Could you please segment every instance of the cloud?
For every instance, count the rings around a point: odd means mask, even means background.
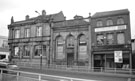
[[[13,0],[0,0],[0,12],[2,12],[16,7],[17,5],[16,4],[11,1]]]

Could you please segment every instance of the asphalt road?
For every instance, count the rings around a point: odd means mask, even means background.
[[[94,72],[89,73],[77,72],[66,71],[50,70],[48,69],[44,70],[28,68],[20,68],[18,71],[30,72],[32,74],[27,73],[23,73],[23,72],[20,73],[20,77],[17,79],[20,81],[39,81],[38,78],[40,77],[33,73],[37,73],[41,74],[41,77],[42,81],[70,81],[72,80],[70,79],[75,79],[71,81],[134,81],[135,81],[135,77],[133,77],[133,75],[131,80],[129,79],[129,75],[119,74],[112,74],[108,73]],[[3,80],[1,81],[17,81],[16,77],[14,76],[8,75],[10,76],[6,75],[3,75]]]
[[[88,80],[93,81],[91,80],[96,81],[128,81],[129,77],[126,75],[121,75],[111,74],[96,72],[98,73],[92,72],[94,73],[82,73],[74,72],[64,71],[50,70],[46,69],[48,70],[31,69],[25,68],[21,68],[20,71],[24,71],[37,73],[49,75],[57,76],[66,77],[75,78]],[[132,79],[131,81],[135,81],[135,77],[133,78]],[[45,78],[45,76],[43,77],[42,75],[43,80],[44,79],[45,79],[48,77]],[[53,76],[51,79],[54,78]],[[58,81],[57,79],[56,81]]]

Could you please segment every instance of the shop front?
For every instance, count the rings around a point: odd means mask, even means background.
[[[125,69],[129,69],[130,61],[130,52],[128,51],[121,51],[121,55],[119,55],[119,58],[117,53],[117,58],[115,52],[116,51],[110,51],[108,52],[95,52],[93,53],[94,59],[94,67],[97,68],[102,69],[100,68],[105,69],[112,69],[116,68]]]

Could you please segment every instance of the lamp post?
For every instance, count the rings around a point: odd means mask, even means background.
[[[43,44],[41,43],[40,42],[41,46],[40,49],[41,47],[40,54],[40,69],[42,69],[42,62],[43,50]],[[39,17],[40,15],[41,14],[37,11],[34,12],[38,13]],[[43,41],[43,36],[41,41],[42,43]]]
[[[42,54],[40,52],[40,69],[42,69]]]

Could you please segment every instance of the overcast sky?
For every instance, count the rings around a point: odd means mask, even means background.
[[[129,9],[130,13],[130,17],[131,31],[132,38],[135,38],[135,5],[134,0],[0,0],[0,35],[4,36],[8,36],[8,32],[7,25],[11,23],[10,22],[11,16],[14,16],[14,21],[17,21],[24,20],[26,15],[29,15],[30,17],[34,17],[39,15],[36,12],[35,14],[35,10],[41,13],[42,10],[46,10],[46,13],[49,14],[57,13],[61,11],[63,11],[63,12],[67,19],[72,19],[76,14],[79,15],[86,17],[90,16],[89,15],[90,12],[92,15],[97,12],[107,11],[123,9]]]

